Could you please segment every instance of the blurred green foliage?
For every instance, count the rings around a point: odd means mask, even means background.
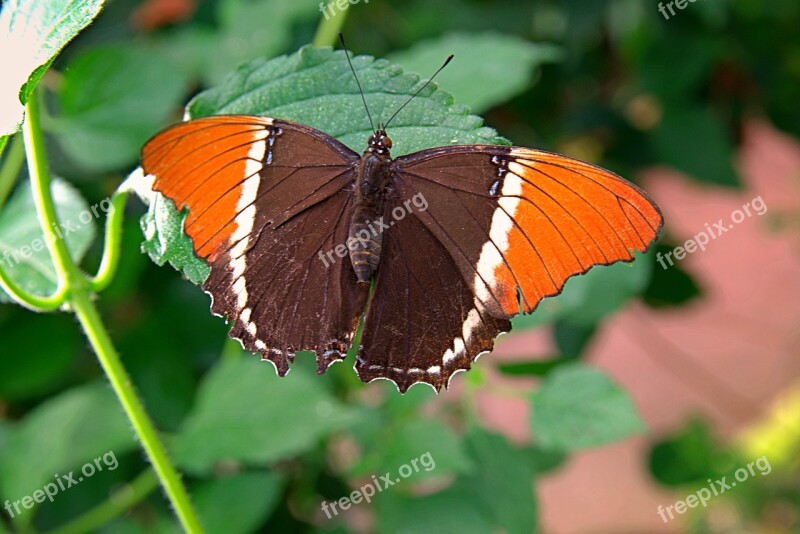
[[[370,480],[430,452],[437,467],[417,472],[359,507],[373,514],[373,527],[382,531],[532,532],[539,523],[535,483],[577,449],[606,443],[644,429],[627,396],[604,375],[579,361],[604,319],[642,295],[648,305],[679,307],[702,295],[702,287],[687,271],[657,269],[651,254],[632,264],[600,268],[569,282],[563,296],[544,302],[534,315],[515,319],[515,328],[550,328],[560,352],[551,359],[501,365],[506,375],[541,379],[534,393],[521,384],[515,393],[531,400],[533,446],[520,446],[481,427],[475,392],[493,387],[485,377],[491,356],[454,380],[461,388],[438,396],[418,385],[401,398],[389,383],[360,384],[349,360],[316,377],[311,356],[302,353],[285,379],[226,339],[226,325],[208,313],[208,297],[171,269],[157,269],[140,250],[161,263],[169,260],[196,284],[206,276],[174,231],[179,219],[158,220],[166,211],[153,204],[139,226],[143,206],[131,204],[124,230],[122,269],[98,302],[134,383],[184,473],[200,515],[210,532],[346,532],[346,513],[328,521],[319,503],[337,501]],[[629,177],[651,164],[669,165],[702,182],[734,187],[740,183],[733,161],[743,119],[762,113],[787,132],[800,136],[800,5],[795,0],[696,2],[667,21],[645,0],[548,1],[412,0],[402,3],[373,0],[349,8],[344,28],[350,47],[425,76],[451,51],[457,54],[439,84],[453,96],[466,133],[481,126],[460,103],[484,114],[483,138],[499,142],[493,130],[516,144],[558,151],[597,162]],[[259,72],[269,81],[288,60],[280,54],[317,54],[331,63],[320,75],[321,96],[353,91],[353,81],[340,53],[303,51],[323,18],[313,0],[199,0],[192,16],[143,30],[134,23],[140,1],[116,0],[64,50],[41,80],[48,112],[45,126],[52,171],[73,185],[57,182],[59,209],[79,211],[110,195],[136,163],[141,144],[160,128],[181,118],[186,100],[193,116],[224,111],[271,113],[317,126],[361,151],[368,130],[357,94],[298,104],[301,80],[286,79],[284,87],[230,109],[215,99]],[[11,520],[0,511],[0,530],[50,530],[109,502],[109,493],[149,469],[94,359],[65,315],[36,315],[10,305],[0,305],[0,502],[18,499],[109,450],[116,454],[120,467],[86,479],[76,488]],[[654,447],[650,467],[655,479],[667,485],[686,484],[729,468],[731,456],[698,424]],[[141,501],[102,528],[103,532],[175,531],[175,520],[155,485],[141,485]],[[24,171],[10,200],[0,203],[0,254],[30,240],[36,229]],[[770,487],[772,477],[753,484],[743,507],[756,519],[775,493],[797,504],[797,490]],[[421,97],[396,124],[435,124],[452,104]],[[99,260],[100,244],[93,236],[94,221],[74,237],[73,253],[91,272]],[[9,271],[36,292],[49,291],[46,261]],[[431,127],[408,132],[406,151],[443,143]],[[368,75],[371,65],[390,70],[389,63],[357,59],[364,84],[379,90],[387,79]],[[373,103],[372,113],[383,116],[399,99]],[[12,149],[5,150],[0,169],[13,167]],[[397,91],[407,94],[416,78],[408,78]]]
[[[3,260],[10,276],[27,290],[33,293],[43,295],[51,293],[55,290],[57,283],[55,268],[46,248],[44,234],[37,218],[33,196],[30,188],[20,188],[4,207],[0,215],[0,231],[3,237],[0,243],[0,253],[7,253]],[[52,189],[58,215],[63,224],[59,225],[58,230],[63,237],[72,256],[79,261],[84,257],[95,238],[95,221],[91,214],[90,207],[78,191],[67,182],[57,179],[53,183]],[[0,289],[0,302],[9,302],[7,295]],[[88,212],[91,216],[84,222],[79,218],[83,212]],[[103,211],[97,206],[98,215]]]

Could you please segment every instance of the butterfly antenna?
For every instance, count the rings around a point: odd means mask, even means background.
[[[423,89],[428,86],[438,73],[442,71],[448,64],[452,60],[455,55],[451,54],[447,58],[442,65],[412,96],[391,116],[389,120],[385,123],[383,128],[385,129],[389,124],[407,104],[411,102]]]
[[[350,56],[344,40],[343,34],[340,31],[339,38],[343,49],[344,49],[347,60],[355,79],[368,117],[372,131],[376,131],[373,124],[362,87],[361,86],[355,70],[350,59]]]

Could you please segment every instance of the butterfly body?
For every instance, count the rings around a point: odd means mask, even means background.
[[[354,190],[355,196],[355,208],[350,225],[347,244],[351,262],[359,283],[369,284],[374,273],[378,267],[381,255],[384,224],[382,212],[385,202],[385,196],[389,187],[391,158],[390,153],[391,141],[384,131],[377,131],[368,139],[368,147],[359,161],[357,170]]]
[[[522,147],[486,145],[445,146],[390,158],[391,141],[383,130],[375,131],[361,155],[319,130],[287,120],[247,115],[220,115],[191,120],[165,129],[146,144],[142,153],[142,170],[153,177],[153,188],[187,211],[184,227],[196,254],[212,267],[203,287],[212,297],[212,311],[233,323],[229,335],[274,364],[280,376],[286,374],[297,350],[314,350],[320,374],[347,354],[362,316],[365,324],[354,367],[363,381],[390,378],[402,392],[420,381],[440,390],[457,371],[469,369],[478,356],[493,349],[495,337],[511,329],[510,317],[533,311],[542,299],[559,294],[567,280],[596,266],[634,260],[634,252],[645,252],[655,240],[664,222],[656,205],[639,188],[607,170],[560,155]]]

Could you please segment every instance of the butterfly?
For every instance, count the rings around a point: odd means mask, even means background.
[[[467,370],[480,355],[492,350],[496,336],[511,329],[510,317],[532,312],[543,298],[559,294],[568,278],[600,265],[633,260],[635,251],[645,252],[656,239],[664,222],[658,207],[642,190],[610,171],[565,156],[523,147],[487,145],[443,146],[393,158],[386,124],[374,128],[361,155],[320,130],[281,118],[243,115],[217,115],[187,121],[164,129],[142,147],[142,168],[152,179],[152,187],[188,213],[183,223],[196,255],[210,264],[210,273],[202,288],[212,296],[212,312],[232,322],[230,336],[274,365],[283,377],[298,350],[314,350],[319,374],[348,353],[363,314],[364,324],[354,368],[365,383],[381,377],[394,381],[402,393],[419,381],[440,390],[458,370]]]

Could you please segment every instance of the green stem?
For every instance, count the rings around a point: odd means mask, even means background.
[[[131,482],[118,490],[106,501],[64,525],[47,534],[81,534],[89,532],[94,532],[132,507],[148,496],[152,491],[158,487],[158,478],[152,470],[148,469]]]
[[[72,260],[65,243],[53,233],[58,221],[51,195],[42,135],[39,125],[38,103],[34,95],[27,103],[24,129],[29,168],[38,216],[58,275],[59,285],[66,285],[68,302],[76,315],[98,359],[146,452],[149,459],[184,529],[191,534],[203,532],[202,528],[178,473],[168,458],[164,447],[136,392],[101,320],[90,294],[90,280],[86,279]]]
[[[111,209],[107,215],[104,241],[103,256],[97,274],[89,279],[90,288],[94,292],[100,292],[107,288],[116,273],[121,254],[121,240],[124,209],[128,195],[127,191],[121,192],[117,191],[111,198]]]
[[[85,288],[72,291],[71,304],[110,382],[133,426],[185,530],[191,533],[198,533],[203,531],[191,504],[187,493],[178,473],[170,461],[153,425],[136,393],[116,351],[102,323],[96,308]]]
[[[3,206],[15,184],[23,165],[25,156],[24,145],[20,136],[15,135],[10,141],[10,145],[6,157],[0,170],[0,206]]]
[[[29,293],[16,283],[8,274],[3,267],[2,261],[0,263],[0,287],[17,303],[24,307],[36,312],[48,312],[57,310],[66,300],[67,286],[61,284],[53,295],[44,297]]]
[[[49,179],[46,168],[46,159],[42,149],[41,131],[35,126],[37,107],[31,98],[30,109],[34,116],[24,122],[23,132],[34,198],[46,242],[51,255],[64,254],[69,258],[65,245],[56,234],[51,222],[55,222],[55,212],[49,190]],[[28,293],[11,278],[2,265],[3,261],[11,268],[10,256],[5,256],[0,263],[0,287],[14,300],[21,305],[34,311],[43,312],[56,310],[66,301],[69,290],[63,262],[56,262],[57,288],[52,296],[40,296]],[[19,171],[13,172],[13,162],[19,141],[14,139],[11,152],[2,170],[0,181],[8,180],[12,182]],[[37,180],[33,179],[35,171]]]
[[[324,2],[323,5],[327,7],[323,14],[323,18],[318,27],[311,45],[315,47],[331,46],[335,46],[338,40],[338,35],[342,28],[347,14],[350,3],[348,2],[343,10],[335,10],[337,2],[334,0],[331,2]]]
[[[356,331],[354,335],[352,344],[347,353],[343,362],[339,366],[339,372],[338,377],[346,393],[348,394],[354,391],[358,391],[363,385],[354,368],[349,362],[355,362],[357,357],[363,334],[366,313],[363,313],[360,319]],[[374,288],[374,280],[370,286],[367,302],[371,299]],[[345,361],[348,364],[344,365]]]
[[[58,224],[58,220],[50,189],[50,180],[42,132],[39,127],[39,107],[37,95],[33,94],[26,106],[26,118],[23,125],[23,132],[29,172],[37,215],[44,234],[45,242],[55,267],[59,287],[65,284],[69,287],[69,282],[73,282],[82,277],[73,263],[65,242],[60,238],[55,229]]]

